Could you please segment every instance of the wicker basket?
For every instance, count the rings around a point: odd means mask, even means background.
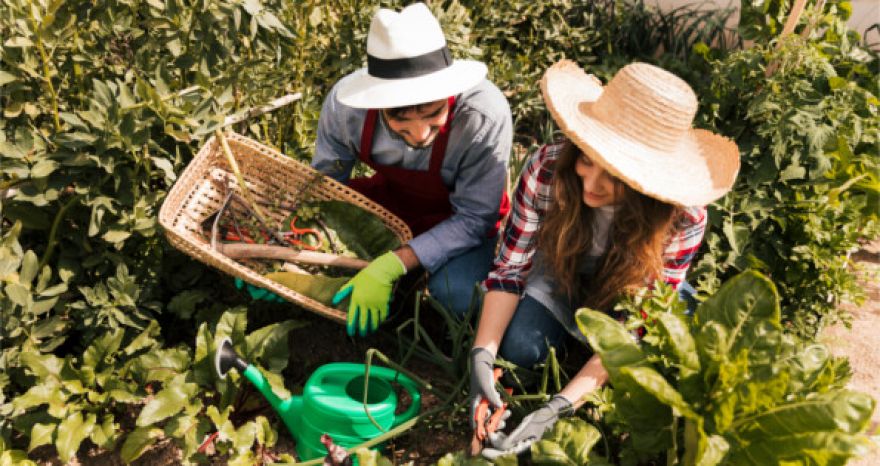
[[[212,137],[204,145],[173,186],[159,211],[159,220],[171,244],[185,253],[232,276],[238,277],[251,284],[269,290],[322,316],[344,323],[345,313],[322,304],[265,277],[248,267],[212,249],[210,243],[203,235],[203,222],[219,211],[229,190],[240,191],[217,137]],[[403,245],[413,237],[410,230],[404,222],[384,208],[348,187],[328,177],[322,177],[315,183],[318,173],[312,168],[251,139],[234,133],[226,133],[226,139],[249,189],[258,202],[278,202],[293,204],[297,196],[304,194],[306,189],[314,200],[343,200],[361,207],[378,216],[398,238]],[[283,221],[281,212],[266,212],[272,222]]]

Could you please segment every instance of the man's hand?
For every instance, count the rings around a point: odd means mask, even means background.
[[[331,303],[336,305],[350,295],[351,299],[349,305],[347,319],[347,335],[354,336],[356,327],[360,336],[365,336],[375,331],[380,323],[384,321],[388,316],[393,284],[398,278],[406,273],[404,265],[394,252],[390,251],[374,260],[344,285],[336,294]]]
[[[237,289],[246,289],[252,300],[262,300],[270,302],[283,303],[287,301],[280,296],[266,289],[254,286],[245,282],[237,277],[233,280]]]
[[[483,456],[491,460],[506,454],[519,454],[530,448],[531,444],[540,439],[547,430],[551,429],[560,417],[570,416],[573,412],[571,401],[562,395],[557,394],[543,406],[531,413],[523,419],[519,426],[508,435],[502,433],[490,434],[489,438],[492,448],[485,448],[482,452]]]
[[[499,409],[503,407],[503,402],[499,393],[496,389],[493,368],[496,356],[486,349],[481,347],[474,347],[470,353],[471,370],[470,379],[470,394],[471,398],[470,411],[470,423],[473,429],[476,427],[476,412],[481,399],[485,398],[489,402],[491,410]]]

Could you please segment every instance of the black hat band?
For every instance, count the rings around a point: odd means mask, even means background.
[[[451,65],[453,60],[447,47],[443,46],[442,48],[425,54],[413,57],[393,59],[383,59],[368,55],[368,74],[374,77],[385,79],[399,79],[412,78],[421,76],[445,69]]]

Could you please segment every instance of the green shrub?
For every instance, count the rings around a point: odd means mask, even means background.
[[[878,114],[877,53],[859,49],[855,34],[847,30],[841,18],[828,14],[823,35],[808,39],[789,37],[775,50],[775,42],[732,53],[723,59],[711,60],[711,81],[701,92],[701,124],[735,139],[740,149],[742,167],[733,192],[713,206],[702,256],[693,271],[705,289],[714,290],[721,280],[749,267],[760,268],[778,284],[786,312],[783,319],[799,334],[812,339],[822,327],[844,316],[837,310],[843,300],[861,301],[861,294],[849,256],[863,241],[880,235],[878,196],[880,192],[880,165],[876,156],[880,138],[880,118]],[[773,62],[779,69],[768,77],[764,71]]]

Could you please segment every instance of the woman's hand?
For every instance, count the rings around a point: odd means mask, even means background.
[[[532,444],[543,436],[546,431],[550,430],[560,418],[570,416],[573,412],[572,402],[563,395],[558,394],[540,408],[527,415],[518,426],[508,435],[501,433],[494,433],[489,435],[490,442],[493,447],[483,449],[482,453],[484,457],[493,460],[499,456],[510,454],[519,454],[529,449]]]
[[[470,383],[470,423],[472,428],[476,428],[476,413],[478,405],[482,399],[486,399],[493,410],[502,408],[503,402],[495,386],[494,367],[495,355],[485,348],[479,347],[474,347],[470,353],[471,370]]]

